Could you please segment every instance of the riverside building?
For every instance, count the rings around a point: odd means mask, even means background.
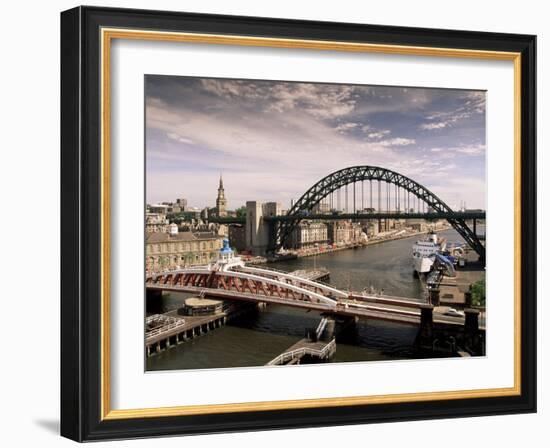
[[[168,228],[169,222],[167,219],[165,214],[157,213],[146,213],[146,233],[162,232],[164,233],[168,232]]]
[[[361,224],[348,221],[333,221],[328,223],[327,222],[328,232],[328,239],[331,244],[355,244],[361,242],[363,237],[363,232]]]
[[[217,259],[217,255],[220,249],[223,245],[223,237],[212,231],[200,232],[186,231],[180,232],[176,224],[170,224],[168,232],[161,233],[159,232],[146,234],[146,271],[152,272],[196,265],[205,265]]]
[[[301,221],[293,231],[291,240],[292,247],[296,249],[301,249],[311,247],[317,245],[325,244],[328,242],[327,229],[327,225],[321,222]]]

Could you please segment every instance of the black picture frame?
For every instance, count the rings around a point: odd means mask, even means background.
[[[61,348],[61,435],[79,441],[290,428],[536,412],[536,217],[536,36],[526,35],[322,22],[91,7],[78,7],[61,13]],[[414,402],[205,414],[199,415],[102,419],[101,332],[101,249],[100,245],[102,212],[100,139],[101,133],[100,30],[104,27],[310,40],[370,43],[421,47],[514,52],[521,54],[521,253],[521,356],[520,361],[521,394],[510,396]]]

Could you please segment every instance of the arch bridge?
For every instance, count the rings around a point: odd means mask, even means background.
[[[408,214],[422,216],[438,215],[444,217],[483,261],[485,257],[485,248],[475,230],[467,225],[468,215],[455,212],[443,201],[431,191],[419,183],[395,171],[375,166],[364,165],[345,168],[332,173],[320,180],[305,192],[293,205],[283,220],[272,220],[273,225],[271,231],[269,252],[275,252],[289,244],[292,233],[303,219],[320,210],[343,211],[345,217],[352,209],[355,217],[359,206],[361,211],[367,209],[375,214],[396,217]],[[360,187],[360,202],[356,195],[357,183]],[[365,202],[365,184],[368,180],[367,197]],[[373,219],[361,213],[361,219]],[[350,198],[348,194],[349,185],[353,190]],[[473,220],[475,229],[475,217]]]

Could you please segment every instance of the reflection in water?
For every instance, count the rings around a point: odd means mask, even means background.
[[[256,366],[263,365],[302,338],[306,327],[316,327],[320,319],[319,313],[270,304],[266,309],[242,317],[221,328],[147,359],[147,370],[189,369]],[[329,254],[277,263],[274,268],[288,271],[317,267],[324,267],[330,270],[330,283],[341,289],[361,290],[371,285],[378,290],[383,289],[385,294],[407,297],[421,298],[423,293],[420,281],[413,277],[411,263],[411,249],[414,239],[408,238],[363,248],[347,250]],[[411,326],[372,320],[361,320],[344,341],[338,341],[337,350],[332,362],[361,361],[408,358],[414,357],[413,344],[417,329]],[[179,306],[188,295],[173,293],[163,298],[162,312]],[[459,236],[453,229],[439,233],[450,241],[461,241]]]

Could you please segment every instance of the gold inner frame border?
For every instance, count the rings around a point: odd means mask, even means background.
[[[242,412],[395,403],[510,396],[521,395],[521,238],[521,53],[463,49],[313,40],[253,37],[249,36],[150,31],[135,29],[101,28],[101,35],[101,185],[101,337],[100,341],[101,363],[101,419],[106,420]],[[412,393],[273,401],[126,409],[111,409],[110,364],[110,178],[110,125],[110,57],[111,43],[113,39],[177,42],[219,45],[231,45],[373,53],[513,61],[514,65],[514,363],[514,386],[506,388]]]

